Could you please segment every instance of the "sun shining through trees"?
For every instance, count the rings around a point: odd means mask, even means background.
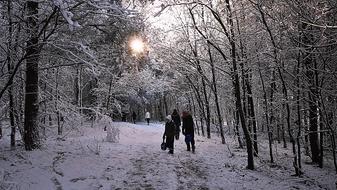
[[[136,54],[135,55],[143,53],[145,50],[145,45],[142,39],[138,37],[134,37],[136,38],[132,38],[129,43],[130,49],[131,47],[132,54]]]

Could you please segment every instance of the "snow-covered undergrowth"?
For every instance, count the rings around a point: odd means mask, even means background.
[[[0,140],[0,189],[48,189],[69,190],[76,189],[80,190],[109,189],[215,189],[336,189],[336,176],[331,166],[327,165],[324,169],[303,163],[304,174],[301,178],[290,176],[294,173],[291,164],[291,152],[278,146],[275,166],[267,163],[267,144],[261,142],[260,149],[261,158],[256,158],[256,171],[246,170],[246,151],[238,148],[233,138],[226,137],[227,145],[222,145],[220,139],[216,137],[209,139],[196,136],[196,153],[187,152],[182,136],[175,144],[175,155],[170,155],[160,149],[164,127],[159,123],[148,126],[142,123],[137,125],[121,122],[114,122],[111,127],[119,130],[119,141],[110,142],[103,125],[97,125],[93,128],[88,124],[77,128],[62,138],[49,137],[45,142],[44,146],[39,150],[27,152],[20,146],[11,151],[9,147],[9,130],[5,129],[5,137]]]

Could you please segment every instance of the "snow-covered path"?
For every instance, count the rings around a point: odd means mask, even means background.
[[[290,169],[285,166],[269,167],[261,161],[257,162],[257,171],[250,171],[245,169],[246,161],[246,155],[244,150],[236,149],[233,140],[227,139],[231,152],[229,152],[227,145],[222,145],[218,138],[207,139],[200,137],[196,137],[196,153],[186,152],[183,136],[179,141],[175,141],[175,155],[170,155],[165,151],[160,150],[160,145],[164,128],[162,124],[153,124],[149,126],[142,124],[135,125],[128,123],[115,123],[121,130],[119,143],[105,142],[106,133],[101,127],[96,128],[84,127],[78,132],[70,134],[63,140],[49,139],[45,147],[38,151],[28,152],[21,150],[9,151],[4,141],[0,141],[1,152],[0,157],[0,169],[3,173],[4,180],[0,180],[0,187],[6,187],[11,186],[15,189],[49,189],[66,190],[79,189],[83,190],[106,189],[170,189],[174,190],[179,189],[278,189],[334,189],[335,176],[325,170],[319,171],[315,170],[309,171],[313,175],[302,178],[292,177]]]

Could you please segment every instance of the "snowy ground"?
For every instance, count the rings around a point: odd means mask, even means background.
[[[148,126],[144,124],[113,123],[121,128],[120,141],[116,143],[105,142],[106,132],[100,127],[95,128],[83,127],[78,131],[72,131],[62,140],[58,140],[54,137],[47,139],[45,146],[40,150],[29,152],[24,151],[22,147],[18,147],[14,152],[9,149],[8,130],[5,130],[5,138],[0,140],[0,180],[0,189],[19,189],[44,190],[53,189],[62,190],[129,189],[180,189],[255,189],[336,189],[336,176],[330,165],[322,169],[307,164],[303,164],[305,174],[302,178],[292,177],[291,159],[289,150],[277,149],[276,163],[273,167],[263,158],[256,158],[257,169],[253,171],[245,169],[246,163],[246,150],[238,149],[233,139],[227,137],[226,141],[229,146],[220,144],[219,138],[208,139],[201,137],[196,137],[196,153],[187,152],[183,139],[175,142],[175,154],[171,155],[160,149],[162,134],[164,129],[162,124],[152,124]],[[262,146],[261,155],[267,155],[267,146]]]

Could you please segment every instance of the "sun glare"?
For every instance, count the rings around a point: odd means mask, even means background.
[[[141,39],[137,38],[134,38],[136,39],[131,40],[130,45],[131,50],[135,53],[141,53],[143,52],[145,47],[144,43]]]

